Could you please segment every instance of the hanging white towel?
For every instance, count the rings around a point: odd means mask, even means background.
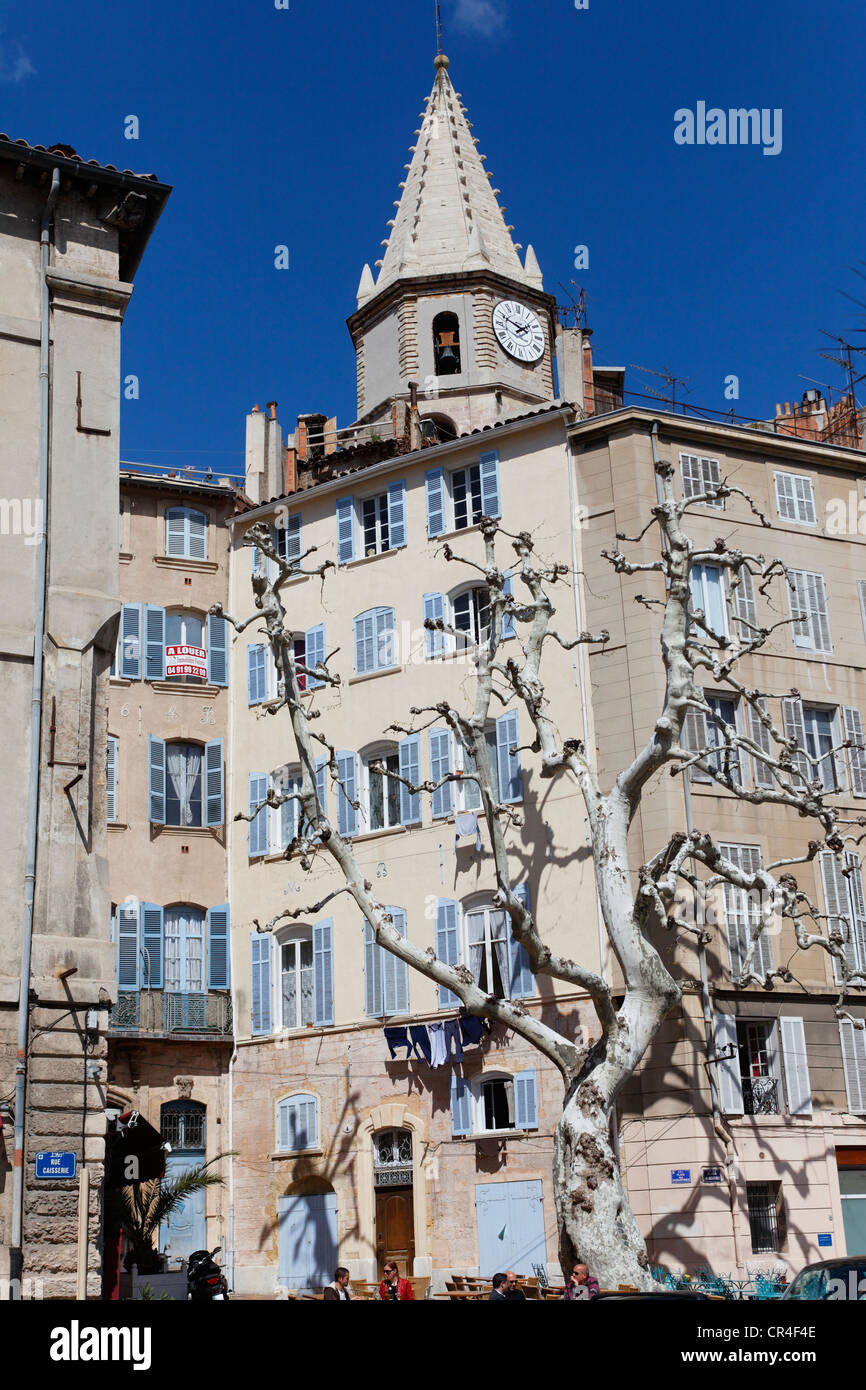
[[[455,850],[458,846],[460,839],[475,836],[476,846],[476,852],[480,853],[482,848],[481,834],[477,814],[473,812],[460,812],[455,817]]]
[[[432,1023],[427,1026],[431,1050],[430,1066],[434,1068],[445,1064],[446,1054],[444,1034],[444,1025],[440,1023]]]

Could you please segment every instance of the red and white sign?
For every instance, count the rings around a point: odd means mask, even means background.
[[[186,645],[166,646],[166,677],[177,676],[192,676],[207,680],[208,675],[207,662],[207,655],[205,649]]]

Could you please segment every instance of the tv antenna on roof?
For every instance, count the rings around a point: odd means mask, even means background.
[[[443,51],[442,44],[442,33],[441,10],[438,0],[434,0],[435,15],[437,39],[437,55],[441,55]]]
[[[638,364],[631,364],[632,369],[647,373],[662,378],[669,390],[662,394],[657,392],[647,391],[647,395],[664,403],[669,404],[674,414],[676,410],[676,401],[677,387],[682,387],[685,392],[689,394],[688,378],[678,378],[665,366],[661,371],[643,367]],[[685,407],[683,403],[683,413],[685,413]]]

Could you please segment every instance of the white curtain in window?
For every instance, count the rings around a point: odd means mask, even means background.
[[[509,971],[508,966],[508,944],[506,936],[506,923],[507,915],[503,910],[490,911],[490,932],[493,950],[498,967],[503,993],[508,994]]]
[[[468,913],[467,920],[469,955],[469,968],[476,982],[483,988],[489,988],[486,976],[485,947],[485,922],[484,911]]]
[[[197,749],[187,748],[173,748],[170,744],[167,749],[167,768],[173,791],[180,804],[180,822],[181,826],[193,824],[191,797],[201,773],[202,761],[201,753]]]

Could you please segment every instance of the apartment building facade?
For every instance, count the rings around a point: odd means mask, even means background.
[[[654,1262],[685,1269],[704,1264],[725,1272],[778,1265],[791,1272],[812,1260],[866,1251],[866,1034],[833,1012],[839,991],[832,960],[821,948],[798,949],[790,921],[762,938],[755,969],[789,969],[772,990],[734,988],[757,907],[742,891],[728,886],[718,898],[705,950],[676,926],[661,945],[684,988],[683,1008],[665,1023],[621,1107],[620,1142],[627,1186]],[[656,626],[634,595],[664,596],[663,582],[649,573],[614,578],[600,551],[614,548],[616,533],[637,534],[656,502],[654,451],[673,466],[682,495],[696,496],[706,484],[728,479],[747,492],[773,529],[767,530],[741,495],[691,509],[688,526],[697,546],[709,551],[719,535],[747,553],[781,558],[791,578],[775,577],[764,600],[755,584],[734,593],[720,568],[707,564],[693,570],[693,601],[731,641],[744,640],[748,623],[774,628],[760,652],[744,656],[739,673],[745,687],[768,693],[767,710],[781,731],[819,763],[823,789],[847,820],[862,818],[866,787],[863,754],[843,743],[860,738],[866,690],[866,620],[863,544],[855,517],[864,491],[862,452],[770,433],[626,410],[573,426],[572,444],[586,522],[583,538],[588,626],[609,628],[610,642],[589,654],[600,775],[605,786],[648,736],[661,707],[664,677]],[[841,861],[824,849],[809,857],[809,840],[822,840],[817,824],[782,806],[743,802],[694,767],[688,779],[661,777],[648,789],[634,835],[635,864],[650,858],[676,828],[705,830],[745,870],[791,859],[791,873],[821,915],[811,930],[837,929],[852,967],[866,966],[866,920],[856,827]],[[708,679],[704,687],[720,720],[769,747],[733,691]],[[742,755],[746,789],[768,788],[773,781],[761,760]],[[715,735],[703,724],[686,729],[691,748],[704,747]],[[628,552],[635,561],[655,559],[653,532]],[[852,990],[845,1006],[855,1019],[866,1016],[863,988]],[[713,1115],[709,1069],[715,1069],[720,1104]]]
[[[0,570],[4,600],[0,652],[5,718],[0,829],[4,871],[0,888],[0,1279],[14,1297],[63,1297],[99,1293],[100,1197],[104,1151],[106,1026],[113,985],[105,821],[107,681],[118,616],[116,496],[120,394],[120,332],[138,264],[170,190],[154,178],[83,160],[68,146],[34,146],[0,136],[0,379],[2,524]]]
[[[121,623],[109,679],[107,819],[113,938],[116,951],[116,1000],[110,1016],[108,1070],[110,1115],[136,1111],[171,1146],[166,1162],[166,1179],[229,1149],[227,1074],[233,1039],[226,856],[226,776],[229,666],[225,619],[208,611],[214,604],[226,604],[228,592],[228,520],[236,505],[237,489],[228,479],[207,481],[149,470],[121,469],[119,523]],[[173,1265],[195,1249],[229,1242],[228,1188],[216,1186],[194,1196],[158,1232],[158,1244]],[[107,1263],[113,1285],[119,1230],[106,1232]]]

